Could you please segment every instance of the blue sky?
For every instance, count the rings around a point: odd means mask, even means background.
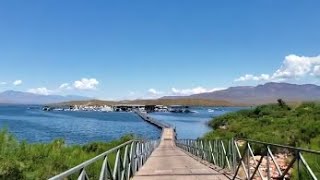
[[[225,1],[199,0],[170,0],[152,1],[148,0],[122,1],[72,1],[52,0],[44,1],[36,0],[25,1],[11,0],[9,1],[0,1],[0,91],[11,89],[46,94],[73,94],[89,96],[105,99],[127,99],[156,97],[164,95],[182,95],[215,90],[232,86],[261,84],[270,81],[280,81],[298,83],[320,83],[320,20],[320,1],[270,0]]]

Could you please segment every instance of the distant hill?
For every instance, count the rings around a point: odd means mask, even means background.
[[[57,105],[105,105],[126,104],[134,104],[153,105],[178,105],[199,106],[230,106],[243,105],[241,104],[233,104],[227,101],[221,100],[215,101],[217,100],[197,99],[185,98],[187,99],[158,99],[140,100],[120,101],[103,101],[99,100],[79,101],[75,101],[60,103]]]
[[[253,86],[247,86],[231,87],[225,90],[217,91],[206,93],[196,94],[188,96],[167,96],[160,99],[183,99],[187,98],[194,99],[220,100],[222,100],[237,104],[259,104],[270,103],[275,102],[278,98],[282,98],[284,100],[289,102],[312,101],[316,101],[320,100],[320,86],[312,84],[307,84],[301,85],[285,83],[277,83],[271,82],[263,85]]]
[[[255,86],[245,86],[231,87],[227,89],[208,93],[204,93],[187,96],[168,96],[158,99],[142,100],[120,101],[111,101],[91,100],[91,98],[79,96],[70,96],[48,95],[40,95],[31,93],[15,91],[7,91],[0,93],[0,103],[25,104],[76,104],[97,105],[110,104],[108,105],[119,104],[152,104],[175,105],[177,104],[182,105],[224,106],[255,105],[269,103],[273,103],[280,98],[288,102],[316,101],[320,101],[320,86],[312,84],[305,84],[301,85],[285,83],[277,83],[272,82],[261,85]]]
[[[18,91],[14,91],[10,90],[11,91],[5,91],[1,93],[0,94],[0,103],[17,104],[41,104],[58,103],[67,101],[84,100],[88,100],[91,98],[86,97],[70,95],[69,96],[51,95],[41,95],[25,92]]]
[[[135,100],[128,103],[138,104],[142,104],[151,105],[155,104],[166,105],[177,105],[204,106],[231,106],[236,105],[224,100],[200,99],[192,98],[185,98],[183,99],[164,99],[146,100]]]

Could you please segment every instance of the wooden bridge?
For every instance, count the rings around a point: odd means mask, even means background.
[[[58,175],[54,176],[49,180],[57,180],[70,179],[70,177],[78,177],[78,180],[87,180],[91,179],[108,180],[167,180],[222,180],[235,179],[256,180],[291,179],[294,168],[299,179],[319,180],[320,172],[312,166],[311,168],[304,156],[311,158],[320,158],[320,152],[287,146],[251,140],[241,139],[217,140],[204,140],[176,139],[175,130],[168,124],[156,120],[143,113],[136,111],[135,113],[147,122],[163,130],[160,140],[132,140],[111,149]],[[92,174],[89,169],[96,163],[102,163],[100,174]],[[276,154],[280,149],[283,152],[289,152],[286,159],[281,158]],[[257,155],[254,146],[260,148]],[[272,150],[279,150],[274,152]]]
[[[173,128],[164,128],[163,131],[160,144],[158,148],[153,152],[144,165],[137,173],[132,180],[176,180],[174,179],[181,180],[225,180],[230,178],[217,171],[212,169],[196,160],[175,145],[175,134]]]

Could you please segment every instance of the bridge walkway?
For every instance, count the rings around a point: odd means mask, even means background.
[[[133,180],[225,180],[230,179],[222,174],[214,170],[199,162],[184,152],[179,148],[175,146],[174,139],[174,132],[172,128],[164,128],[162,133],[161,142],[159,146],[152,154],[148,159],[146,163],[137,173],[133,178]]]

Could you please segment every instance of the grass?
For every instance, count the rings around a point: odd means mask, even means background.
[[[6,131],[8,130],[0,130],[0,179],[10,179],[14,180],[25,179],[47,179],[53,176],[69,169],[81,163],[125,142],[134,138],[130,135],[125,136],[117,140],[107,143],[101,142],[95,142],[84,145],[66,145],[64,139],[58,139],[46,144],[42,143],[34,144],[30,144],[25,141],[20,142],[11,134]],[[93,164],[88,170],[90,178],[97,179],[100,171],[102,161],[98,163]],[[114,160],[114,153],[109,157]]]

